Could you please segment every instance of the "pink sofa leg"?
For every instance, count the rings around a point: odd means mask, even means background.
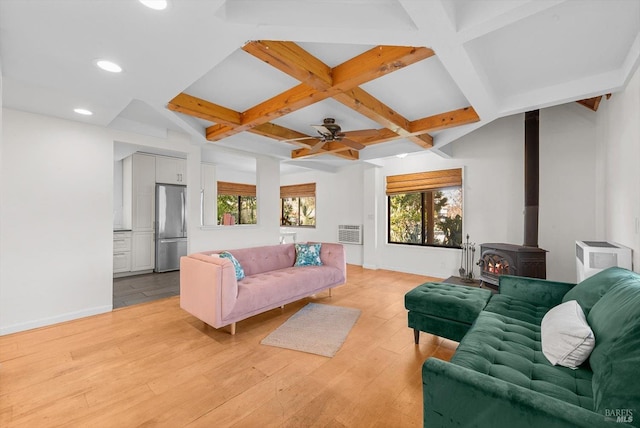
[[[236,333],[236,324],[235,322],[231,324],[230,325],[230,333],[231,335],[235,335]]]

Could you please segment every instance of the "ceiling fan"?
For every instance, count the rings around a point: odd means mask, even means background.
[[[350,137],[365,137],[378,134],[378,130],[374,129],[361,130],[342,132],[341,127],[335,123],[335,118],[325,118],[322,125],[310,125],[316,130],[319,135],[287,140],[282,141],[284,142],[309,140],[310,139],[318,140],[318,142],[313,144],[309,152],[311,154],[316,153],[321,150],[326,143],[333,142],[339,142],[356,150],[360,150],[366,147],[365,145],[349,138]]]

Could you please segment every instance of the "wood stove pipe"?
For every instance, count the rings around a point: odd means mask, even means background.
[[[538,247],[538,225],[539,203],[539,109],[525,113],[525,117],[524,166],[524,197],[525,201],[524,222],[524,246]]]

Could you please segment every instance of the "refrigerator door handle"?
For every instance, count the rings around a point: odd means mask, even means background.
[[[186,236],[186,227],[185,223],[186,211],[185,207],[186,201],[185,194],[184,192],[185,191],[181,192],[182,212],[182,237]]]
[[[186,241],[186,238],[169,238],[167,239],[159,239],[158,242],[160,244],[174,243],[178,242],[182,242]]]

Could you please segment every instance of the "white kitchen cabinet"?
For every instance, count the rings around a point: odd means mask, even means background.
[[[123,223],[126,229],[130,229],[134,232],[139,232],[141,231],[150,232],[154,231],[155,211],[156,156],[136,153],[123,160]]]
[[[132,241],[131,232],[118,231],[113,234],[113,273],[116,274],[131,272],[131,257]]]
[[[187,181],[186,166],[186,160],[184,159],[161,156],[156,156],[156,165],[155,163],[156,171],[156,182],[158,183],[173,184],[186,185]]]
[[[134,231],[132,234],[131,266],[131,272],[154,270],[155,265],[155,251],[154,232],[138,232]]]
[[[155,252],[154,242],[155,216],[156,159],[154,155],[136,153],[123,160],[123,225],[125,229],[131,229],[130,242],[130,253],[129,274],[140,273],[154,270]],[[114,270],[117,262],[121,269],[125,268],[124,256],[119,255],[118,260],[114,260]]]

